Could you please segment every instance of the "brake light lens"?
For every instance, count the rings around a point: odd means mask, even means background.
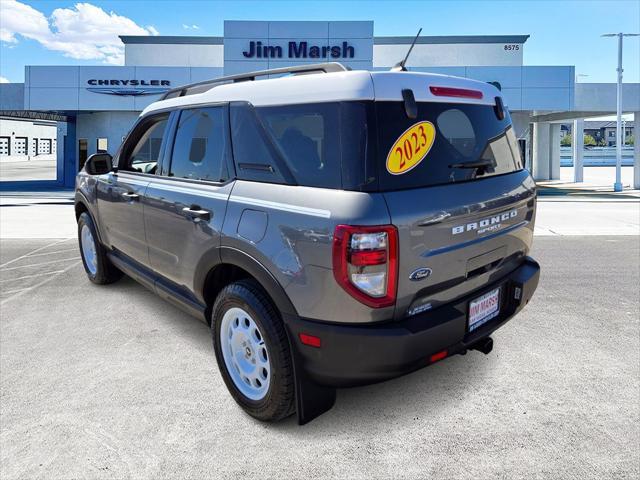
[[[341,287],[360,302],[373,308],[380,308],[393,305],[396,299],[397,279],[398,233],[396,227],[391,225],[377,226],[361,226],[339,225],[335,228],[333,243],[333,265],[334,277]]]
[[[450,87],[446,87],[430,86],[429,88],[431,93],[436,96],[441,96],[461,98],[465,98],[482,99],[484,94],[480,91],[460,88]]]

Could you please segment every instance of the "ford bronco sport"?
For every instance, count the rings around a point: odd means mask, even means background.
[[[491,333],[519,312],[532,297],[539,279],[539,265],[527,255],[532,242],[536,205],[536,187],[522,160],[509,115],[494,85],[460,78],[421,73],[350,71],[338,64],[321,64],[236,75],[176,88],[145,109],[113,159],[106,153],[93,154],[77,177],[75,203],[82,260],[89,279],[98,285],[113,282],[124,272],[169,301],[210,324],[217,364],[232,397],[252,416],[270,422],[296,413],[302,425],[330,408],[335,400],[335,388],[376,382],[402,375],[468,349],[489,353],[492,347]]]

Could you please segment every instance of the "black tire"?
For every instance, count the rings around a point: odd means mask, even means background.
[[[109,284],[115,282],[123,276],[122,272],[115,267],[108,258],[104,246],[99,242],[94,222],[88,212],[83,212],[78,219],[78,240],[82,260],[85,271],[90,281],[96,284]],[[88,267],[83,249],[81,233],[84,226],[88,227],[92,235],[96,252],[96,271],[94,272]]]
[[[251,416],[262,421],[272,422],[282,420],[295,412],[295,393],[293,363],[286,332],[279,313],[258,283],[252,280],[242,280],[225,287],[219,294],[212,309],[211,328],[215,353],[219,369],[227,387],[236,402]],[[238,307],[248,312],[259,328],[267,348],[271,370],[271,378],[268,391],[262,400],[253,400],[244,395],[235,384],[229,373],[223,356],[220,337],[222,320],[226,311],[234,307]]]

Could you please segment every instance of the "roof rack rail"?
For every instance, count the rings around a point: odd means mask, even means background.
[[[305,75],[304,74],[341,72],[350,70],[350,68],[336,62],[328,62],[330,63],[315,64],[285,67],[237,74],[185,85],[167,91],[160,99],[161,100],[186,96],[204,92],[223,84],[248,81],[253,81],[258,77],[281,74]]]

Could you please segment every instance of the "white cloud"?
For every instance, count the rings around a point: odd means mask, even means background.
[[[182,28],[186,30],[192,29],[197,30],[201,29],[200,28],[198,25],[194,24],[190,25],[184,24],[182,24]]]
[[[5,77],[0,76],[0,84],[3,83],[10,83],[10,81]]]
[[[109,64],[122,64],[124,60],[124,47],[118,35],[159,35],[157,30],[154,26],[141,27],[129,18],[119,15],[112,11],[108,13],[102,9],[89,3],[78,3],[72,8],[59,8],[54,10],[49,18],[37,9],[16,0],[0,0],[0,16],[2,20],[0,27],[0,41],[10,44],[18,44],[19,36],[37,41],[47,49],[61,52],[66,56],[77,59],[88,60],[96,59]]]

